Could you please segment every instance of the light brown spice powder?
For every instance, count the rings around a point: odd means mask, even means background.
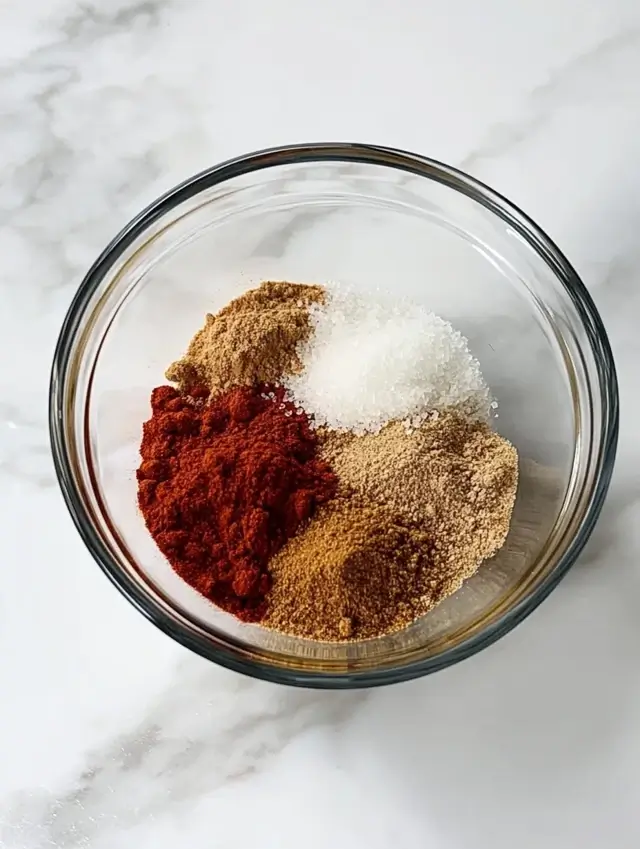
[[[236,385],[248,385],[279,382],[284,375],[300,372],[301,366],[296,347],[311,334],[309,307],[312,303],[323,303],[325,291],[323,287],[285,282],[264,282],[257,288],[249,291],[232,301],[217,314],[208,314],[203,328],[195,334],[184,357],[172,364],[165,373],[167,379],[178,384],[181,390],[188,391],[195,386],[206,386],[215,395]]]
[[[293,635],[328,641],[362,639],[397,630],[415,617],[415,606],[421,602],[428,607],[433,588],[426,566],[429,543],[427,536],[416,529],[411,530],[399,523],[380,506],[363,504],[354,499],[339,497],[323,507],[301,535],[294,538],[269,564],[274,582],[269,598],[269,612],[262,625]]]
[[[296,636],[335,641],[372,637],[400,630],[461,586],[477,569],[481,562],[495,553],[505,541],[516,493],[518,473],[517,454],[513,446],[483,423],[470,422],[453,412],[426,423],[410,433],[401,423],[391,423],[379,433],[363,435],[325,433],[323,453],[338,475],[342,489],[341,497],[326,505],[304,532],[290,541],[270,564],[274,582],[265,625]]]
[[[507,533],[516,493],[518,473],[517,453],[514,447],[485,423],[470,421],[454,413],[448,413],[426,423],[409,434],[401,423],[391,423],[378,434],[350,438],[326,436],[322,453],[332,465],[342,484],[358,495],[388,506],[393,512],[430,533],[442,559],[447,559],[455,570],[473,571],[479,562],[495,553],[503,543]]]

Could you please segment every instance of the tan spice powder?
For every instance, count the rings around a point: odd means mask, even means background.
[[[305,531],[289,542],[270,564],[274,582],[265,625],[292,635],[331,641],[361,639],[390,633],[406,626],[459,588],[505,541],[516,494],[518,474],[517,454],[513,446],[483,423],[471,422],[452,412],[426,423],[410,433],[401,423],[391,423],[376,435],[324,434],[324,455],[338,475],[343,496],[326,505]]]
[[[284,375],[300,372],[301,365],[296,349],[311,333],[309,306],[313,303],[323,303],[325,291],[323,287],[285,282],[264,282],[257,288],[249,291],[232,301],[216,314],[208,314],[203,328],[193,337],[183,358],[173,363],[165,373],[167,379],[178,384],[180,389],[188,392],[193,386],[206,386],[215,395],[236,385],[249,385],[279,382]]]
[[[456,572],[463,571],[466,578],[480,562],[495,553],[504,543],[515,499],[518,476],[517,452],[510,443],[482,422],[470,421],[455,413],[448,413],[426,423],[409,434],[402,423],[391,423],[378,434],[347,438],[326,436],[323,452],[344,486],[358,495],[386,505],[406,521],[416,524],[432,536],[440,560],[446,559]]]
[[[432,586],[426,565],[429,542],[427,536],[416,529],[411,530],[399,523],[379,505],[365,505],[353,499],[337,498],[322,508],[304,532],[293,539],[269,564],[274,583],[269,598],[269,612],[261,624],[285,633],[319,640],[336,641],[372,637],[398,630],[415,617],[415,606],[422,601],[426,607],[436,586]]]

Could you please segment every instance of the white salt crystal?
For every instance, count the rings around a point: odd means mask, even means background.
[[[392,419],[408,420],[408,426],[419,426],[426,414],[457,406],[473,417],[488,419],[492,398],[482,376],[479,364],[469,351],[466,339],[446,321],[421,306],[404,301],[391,301],[357,294],[335,286],[330,290],[325,305],[312,305],[310,310],[313,334],[299,349],[303,371],[284,382],[290,395],[307,413],[314,416],[316,424],[359,432],[375,432]]]

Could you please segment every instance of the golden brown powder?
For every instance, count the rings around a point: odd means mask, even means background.
[[[430,541],[419,530],[407,528],[380,506],[364,504],[355,499],[338,498],[322,508],[304,532],[293,539],[269,564],[274,583],[269,598],[269,612],[261,624],[288,634],[328,641],[363,639],[398,630],[414,618],[416,607],[421,604],[426,608],[436,587],[431,587],[426,563]]]
[[[302,534],[291,540],[270,564],[274,581],[265,625],[292,635],[335,641],[359,639],[390,633],[404,627],[461,586],[487,557],[491,556],[504,544],[515,499],[518,475],[517,454],[513,446],[483,423],[468,421],[453,412],[426,423],[410,433],[401,423],[391,423],[379,433],[361,436],[324,432],[322,451],[340,477],[341,496],[323,508]]]
[[[284,375],[300,372],[301,366],[296,347],[309,337],[311,329],[308,307],[314,303],[323,303],[324,287],[284,282],[264,282],[257,288],[249,291],[232,301],[217,314],[208,314],[203,328],[195,334],[184,357],[172,364],[166,371],[166,378],[178,384],[181,390],[188,391],[195,386],[206,386],[215,395],[236,385],[249,385],[279,382]]]

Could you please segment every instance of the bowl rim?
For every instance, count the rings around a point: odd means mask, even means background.
[[[86,547],[108,578],[143,615],[174,640],[200,655],[227,668],[270,682],[325,689],[363,688],[405,681],[448,667],[486,648],[524,620],[551,592],[570,569],[589,538],[601,510],[608,489],[614,465],[619,429],[619,394],[615,365],[607,333],[593,300],[571,264],[547,234],[514,204],[485,184],[446,163],[402,150],[375,145],[345,142],[315,142],[267,148],[233,158],[199,172],[166,192],[137,215],[116,235],[93,263],[76,291],[62,325],[54,353],[49,390],[49,431],[55,471],[67,508]],[[431,179],[474,199],[518,231],[552,269],[571,300],[593,351],[600,392],[601,432],[595,464],[593,491],[578,529],[563,555],[531,594],[525,597],[481,632],[434,657],[386,668],[335,672],[291,669],[240,656],[230,648],[212,645],[205,637],[188,631],[157,606],[115,560],[95,533],[75,481],[65,436],[66,383],[76,331],[95,290],[120,256],[140,235],[173,208],[212,187],[233,178],[276,166],[316,162],[333,162],[384,166]]]

